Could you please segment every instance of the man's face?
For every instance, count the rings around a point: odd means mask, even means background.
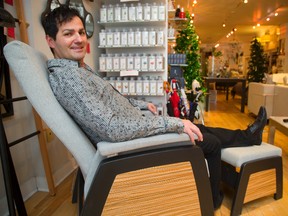
[[[46,41],[47,39],[48,44],[54,51],[54,57],[57,58],[63,58],[78,61],[82,64],[86,53],[87,39],[85,30],[82,22],[79,17],[74,17],[72,20],[66,23],[62,23],[62,24],[59,28],[58,32],[56,36],[56,40],[48,36],[46,36]]]

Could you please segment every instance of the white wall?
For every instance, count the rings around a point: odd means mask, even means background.
[[[25,200],[37,191],[48,191],[48,189],[39,148],[37,136],[30,139],[15,146],[10,148],[12,156],[18,179],[23,197]],[[40,23],[40,16],[42,12],[45,9],[47,0],[23,0],[26,22],[29,23],[28,32],[29,44],[33,47],[43,52],[49,58],[53,58],[49,48],[46,43],[44,32]],[[11,117],[4,119],[4,126],[8,141],[8,143],[35,131],[35,125],[30,103],[27,101],[14,103],[14,108],[15,114]],[[52,142],[47,144],[48,152],[50,158],[51,166],[55,183],[57,185],[74,169],[76,165],[74,160],[60,141],[55,137]],[[91,53],[85,57],[85,62],[95,70],[98,66],[98,54],[97,50],[98,34],[94,32],[93,37],[89,39]],[[8,215],[7,202],[6,204],[5,192],[2,174],[1,171],[0,178],[0,215]],[[93,15],[95,25],[99,18],[99,14],[95,13],[100,3],[97,1],[91,2],[87,0],[83,0],[86,10]],[[24,95],[15,78],[12,71],[11,74],[11,84],[13,97],[18,97]],[[5,9],[7,10],[16,18],[16,7],[4,4]],[[21,40],[18,25],[16,22],[16,39]],[[95,32],[98,32],[97,26]],[[64,2],[64,0],[59,2]]]

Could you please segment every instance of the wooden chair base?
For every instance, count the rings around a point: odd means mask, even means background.
[[[164,149],[149,150],[142,153],[136,153],[108,158],[103,160],[100,164],[83,206],[82,215],[152,215],[191,215],[214,215],[212,196],[207,169],[203,153],[199,147],[195,146],[183,146],[181,147],[171,147]]]
[[[234,193],[231,210],[231,216],[240,215],[242,210],[243,204],[259,198],[270,195],[274,195],[274,199],[278,199],[282,198],[283,192],[283,178],[282,161],[282,157],[278,156],[273,157],[269,157],[261,159],[253,160],[242,164],[240,170],[225,162],[222,162],[222,181],[233,189]]]

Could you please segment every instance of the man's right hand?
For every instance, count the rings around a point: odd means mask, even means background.
[[[184,133],[188,134],[188,136],[189,136],[192,143],[195,143],[195,139],[194,135],[195,133],[198,137],[198,141],[203,141],[203,136],[199,128],[189,120],[187,120],[183,119],[182,121],[184,125]]]

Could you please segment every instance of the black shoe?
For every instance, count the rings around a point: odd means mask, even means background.
[[[219,195],[217,199],[217,200],[212,201],[214,202],[214,210],[216,210],[220,208],[224,198],[224,196],[223,192],[220,191]]]
[[[261,106],[258,112],[257,118],[256,119],[253,124],[249,125],[247,129],[245,130],[252,136],[253,144],[256,145],[260,145],[262,142],[262,136],[263,130],[267,122],[267,115],[265,107]]]

